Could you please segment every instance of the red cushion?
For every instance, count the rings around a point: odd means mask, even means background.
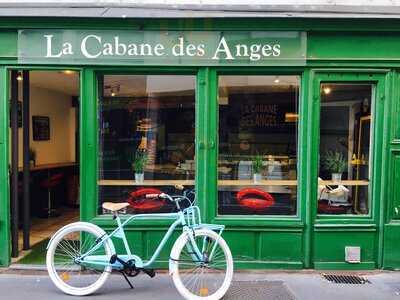
[[[267,208],[271,206],[275,203],[275,200],[271,194],[262,190],[253,188],[244,188],[237,193],[237,200],[240,205],[256,210],[261,210]]]
[[[156,198],[146,198],[147,193],[148,194],[159,194],[163,192],[159,190],[154,188],[143,188],[137,190],[130,193],[130,197],[127,201],[134,210],[146,212],[157,210],[161,208],[165,204],[165,200],[164,199]]]
[[[49,188],[54,187],[60,183],[63,177],[63,173],[59,173],[54,175],[42,181],[40,185],[45,188]]]
[[[346,213],[347,209],[346,207],[340,206],[332,206],[328,204],[330,203],[323,201],[319,201],[318,206],[318,213],[327,214],[342,214]]]

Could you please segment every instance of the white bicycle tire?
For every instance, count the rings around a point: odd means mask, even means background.
[[[93,224],[85,222],[76,222],[67,225],[58,230],[52,238],[48,247],[46,255],[46,266],[50,277],[53,283],[62,291],[67,294],[77,296],[83,296],[91,294],[98,290],[105,283],[109,276],[112,270],[111,266],[107,266],[104,270],[102,274],[97,281],[90,285],[82,288],[74,287],[68,285],[58,276],[53,263],[54,253],[57,246],[61,238],[62,238],[69,233],[79,230],[85,231],[95,235],[98,239],[105,234],[106,234],[104,230],[97,226]],[[114,247],[111,240],[107,240],[104,244],[106,253],[109,258],[115,252]]]
[[[178,291],[185,299],[190,300],[217,300],[222,298],[225,294],[229,288],[233,277],[233,260],[231,252],[225,240],[221,237],[215,232],[211,230],[207,229],[198,229],[194,231],[195,236],[200,235],[210,236],[211,237],[218,240],[218,242],[225,254],[226,259],[227,269],[226,275],[223,283],[217,291],[211,295],[204,297],[199,296],[195,295],[188,290],[184,285],[179,275],[179,261],[171,261],[170,264],[171,271],[174,284]],[[183,233],[175,242],[171,251],[171,258],[179,259],[182,250],[189,238],[188,239],[187,233]]]

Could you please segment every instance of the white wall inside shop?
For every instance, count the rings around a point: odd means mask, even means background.
[[[36,165],[70,162],[76,162],[75,151],[75,139],[76,115],[75,108],[71,106],[72,100],[70,95],[57,91],[31,85],[30,90],[30,146],[36,153]],[[50,120],[50,140],[44,141],[33,141],[32,126],[32,116],[48,116]],[[22,167],[23,163],[23,151],[22,147],[23,129],[19,127],[19,166]],[[19,99],[22,101],[22,88],[20,83]],[[11,138],[11,130],[10,135]]]

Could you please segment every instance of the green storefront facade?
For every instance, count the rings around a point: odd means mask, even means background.
[[[0,248],[0,266],[10,265],[10,181],[8,167],[10,159],[9,122],[9,86],[11,70],[75,70],[80,73],[80,219],[95,223],[108,230],[116,226],[111,216],[99,214],[99,167],[99,97],[100,75],[186,75],[195,77],[195,178],[194,183],[204,222],[226,224],[224,236],[230,246],[238,268],[253,269],[279,268],[288,269],[396,269],[400,267],[400,215],[398,211],[400,204],[400,21],[373,19],[304,19],[296,18],[276,19],[119,19],[3,18],[0,22],[0,237],[3,242]],[[218,81],[221,76],[285,76],[298,78],[298,99],[297,116],[295,206],[292,214],[248,214],[222,213],[218,208],[218,160],[219,142]],[[319,213],[319,159],[321,120],[322,87],[329,85],[369,85],[373,110],[370,142],[368,183],[366,207],[359,208],[363,213]],[[134,35],[133,42],[142,41],[166,42],[158,50],[159,56],[132,58],[123,55],[110,58],[101,53],[99,36],[103,42],[119,34],[121,41]],[[138,254],[146,256],[157,246],[169,220],[137,221],[129,227],[128,236]],[[238,33],[241,45],[252,46],[239,35],[253,36],[265,42],[264,54],[261,48],[253,48],[264,57],[230,60],[221,43],[221,37],[225,37],[228,46]],[[177,58],[162,54],[175,45],[171,41],[179,42],[181,36],[185,37],[186,46],[191,36],[197,44],[204,43],[205,59],[197,56],[203,52],[195,47]],[[98,46],[88,47],[89,57],[76,54],[84,37],[89,36]],[[357,247],[360,251],[360,262],[345,262],[345,247]],[[280,44],[282,56],[274,60],[274,44]],[[211,60],[217,49],[224,49],[223,59]],[[45,35],[54,37],[53,49],[48,49],[49,38],[39,39]],[[69,39],[73,41],[70,46],[61,44]],[[163,253],[163,259],[168,259],[168,253]],[[66,56],[60,55],[64,48]]]

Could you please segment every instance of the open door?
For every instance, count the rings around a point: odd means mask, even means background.
[[[38,70],[12,70],[9,74],[10,96],[10,177],[11,243],[11,257],[18,257],[18,263],[29,263],[40,264],[44,263],[44,255],[38,255],[37,251],[45,251],[45,245],[52,234],[58,229],[64,225],[79,219],[79,156],[78,152],[79,116],[79,73],[68,70],[54,70],[50,71]],[[41,257],[42,261],[38,261],[25,255],[24,251],[33,248],[36,257]]]

